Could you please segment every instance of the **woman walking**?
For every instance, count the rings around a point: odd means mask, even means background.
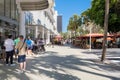
[[[22,35],[21,34],[19,38],[20,40],[18,43],[15,47],[15,48],[19,50],[18,56],[18,60],[19,66],[21,72],[25,71],[26,67],[26,47],[27,47],[24,39]]]

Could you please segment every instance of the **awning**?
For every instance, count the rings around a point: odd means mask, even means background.
[[[22,10],[25,11],[39,10],[47,9],[48,8],[52,6],[53,6],[53,2],[52,1],[54,0],[21,0],[17,1],[19,2]]]
[[[91,36],[92,37],[103,37],[105,35],[97,33],[91,33],[93,34],[87,34],[84,36],[89,37]]]
[[[96,42],[102,42],[103,40],[103,38],[98,38],[100,39],[96,39]],[[107,41],[110,41],[114,39],[110,37],[107,37]]]
[[[17,27],[19,23],[17,21],[4,16],[0,16],[0,20],[7,22],[11,24],[17,25]]]
[[[113,40],[113,38],[109,37],[107,37],[108,42],[109,41]]]
[[[61,35],[57,35],[56,37],[55,35],[55,38],[62,39],[62,36]]]
[[[89,34],[85,34],[87,35],[76,37],[79,38],[91,38],[89,37],[94,38],[103,38],[104,36],[104,34],[96,33],[93,33]],[[107,37],[113,37],[115,35],[107,35]]]

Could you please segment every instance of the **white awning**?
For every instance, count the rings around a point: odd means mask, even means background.
[[[51,7],[51,4],[52,6],[54,2],[52,1],[54,0],[19,0],[20,5],[22,10],[25,11],[39,10],[47,9],[47,8]]]

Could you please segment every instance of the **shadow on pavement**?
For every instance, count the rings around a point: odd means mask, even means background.
[[[114,77],[108,75],[102,74],[98,72],[94,72],[94,70],[100,71],[105,69],[108,68],[107,70],[113,72],[108,65],[107,66],[102,64],[98,65],[95,65],[97,64],[91,61],[93,60],[87,59],[81,59],[76,57],[72,55],[66,56],[60,56],[56,54],[58,53],[49,54],[49,50],[46,56],[35,57],[37,58],[35,59],[29,60],[31,64],[35,64],[33,65],[28,65],[31,66],[27,69],[30,70],[31,73],[34,73],[34,70],[39,70],[39,74],[42,74],[47,76],[51,78],[54,78],[56,80],[80,80],[80,77],[83,75],[79,75],[79,77],[77,77],[70,73],[74,73],[72,72],[66,71],[67,69],[71,70],[75,70],[86,73],[97,76],[105,77],[110,79],[113,80],[120,80],[120,78]],[[77,66],[83,66],[88,67],[94,69],[93,71],[88,71],[90,70],[83,69]]]
[[[13,66],[13,67],[2,65],[0,65],[0,80],[34,80],[39,79],[37,80],[42,80],[41,76],[45,76],[49,78],[52,78],[54,80],[81,80],[82,74],[78,76],[74,75],[74,70],[75,71],[89,74],[96,77],[96,76],[100,77],[104,77],[109,79],[112,80],[120,80],[120,77],[115,77],[110,75],[99,73],[100,72],[104,71],[115,72],[116,70],[112,68],[110,67],[112,66],[102,64],[98,64],[94,62],[94,61],[90,59],[86,59],[78,58],[77,57],[73,55],[69,55],[63,56],[57,54],[57,52],[52,51],[48,51],[44,54],[42,54],[37,56],[33,58],[28,58],[27,61],[27,69],[29,72],[30,73],[21,74],[17,73],[17,70],[15,70],[19,67],[17,66]],[[34,75],[33,79],[31,79],[32,75]],[[88,68],[92,69],[93,70],[88,70]],[[87,69],[85,68],[81,68],[83,67],[87,67]],[[86,51],[85,53],[87,54]],[[71,72],[72,70],[73,72]]]
[[[3,65],[1,62],[0,67],[0,80],[30,80],[30,78],[23,73],[22,74],[17,71],[16,69],[18,69],[18,68],[17,64],[16,66],[9,66]]]
[[[114,67],[116,63],[118,67],[119,65],[120,67],[120,50],[118,49],[107,49],[106,54],[106,59],[112,62],[111,64],[114,64]],[[91,52],[89,51],[84,51],[81,53],[88,54],[94,54],[98,56],[100,58],[101,58],[102,52],[101,48],[100,50],[94,50],[94,48]],[[112,60],[113,61],[114,61],[113,63]],[[120,71],[120,68],[119,69]]]
[[[31,64],[27,65],[31,67],[27,68],[31,73],[35,73],[35,70],[38,70],[39,71],[39,75],[40,74],[47,76],[56,80],[81,80],[75,76],[72,75],[67,73],[62,69],[60,68],[64,67],[63,63],[64,65],[64,59],[63,58],[65,57],[60,57],[57,55],[56,54],[58,53],[51,51],[47,51],[46,54],[48,55],[44,56],[36,57],[37,58],[30,60],[32,59],[27,60],[29,61],[27,62],[35,65],[29,65]]]

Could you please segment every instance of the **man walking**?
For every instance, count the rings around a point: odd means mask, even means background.
[[[6,53],[6,65],[9,65],[9,58],[10,60],[10,66],[14,66],[16,64],[13,64],[13,60],[14,48],[14,41],[12,39],[12,35],[8,35],[7,37],[9,37],[5,40],[4,44]]]

